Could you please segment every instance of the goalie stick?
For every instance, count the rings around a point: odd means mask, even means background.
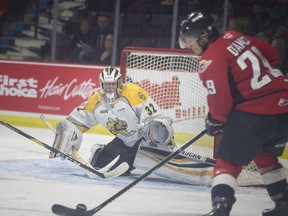
[[[108,172],[103,172],[99,170],[92,169],[81,162],[75,159],[71,156],[63,153],[36,138],[35,138],[15,127],[1,120],[0,119],[0,124],[21,135],[34,142],[42,147],[54,152],[54,153],[58,154],[62,157],[89,171],[98,176],[105,179],[111,179],[116,177],[120,175],[124,172],[129,168],[129,165],[125,162],[121,163],[119,166],[112,170]],[[117,158],[113,159],[116,160]]]
[[[76,209],[71,208],[58,204],[54,204],[52,207],[52,212],[57,215],[68,216],[92,216],[114,200],[119,197],[137,184],[155,171],[177,155],[184,150],[203,136],[206,132],[206,130],[203,130],[202,132],[197,135],[185,144],[165,158],[159,163],[157,164],[152,168],[137,179],[121,190],[98,206],[88,211],[86,205],[81,203],[76,206]]]
[[[80,152],[75,149],[72,149],[72,154],[73,158],[81,162],[92,169],[95,170],[95,169],[80,153]],[[120,157],[120,155],[119,155],[115,158],[108,164],[104,167],[100,169],[97,171],[106,172],[112,167],[116,164]],[[50,124],[46,117],[42,114],[41,113],[40,117],[43,122],[55,133],[56,133],[56,131],[54,127]],[[84,169],[84,172],[91,178],[97,178],[97,176],[96,176],[88,170]],[[123,170],[123,173],[119,173],[119,175],[120,175],[126,172],[128,170]],[[115,177],[117,177],[116,175]]]
[[[202,162],[203,162],[210,165],[215,165],[216,161],[216,159],[208,157],[207,157],[200,155],[188,150],[184,150],[177,155],[182,157],[190,159],[195,161]],[[161,155],[166,156],[170,154],[171,152],[163,150],[159,150],[157,147],[149,146],[140,146],[140,149],[149,152],[151,152],[157,155]],[[178,149],[178,146],[177,147]],[[174,150],[175,152],[175,149]]]

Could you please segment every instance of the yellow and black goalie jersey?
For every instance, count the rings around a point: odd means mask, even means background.
[[[90,97],[89,100],[73,110],[68,117],[68,119],[82,129],[83,132],[99,124],[103,125],[105,127],[113,134],[122,140],[128,146],[133,146],[142,136],[138,128],[140,123],[156,117],[163,117],[163,116],[159,107],[147,93],[146,91],[137,85],[128,83],[124,85],[120,96],[114,104],[113,106],[109,105],[105,100],[100,90]]]

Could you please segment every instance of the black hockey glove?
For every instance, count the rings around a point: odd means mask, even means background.
[[[205,121],[205,126],[207,131],[206,133],[210,136],[214,136],[218,134],[221,134],[223,132],[224,124],[223,122],[213,119],[211,114],[209,112]]]

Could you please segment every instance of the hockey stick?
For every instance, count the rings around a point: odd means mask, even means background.
[[[180,155],[179,156],[190,159],[195,161],[202,162],[207,163],[205,164],[215,165],[216,161],[214,158],[207,157],[203,156],[200,155],[195,153],[188,150],[184,150],[178,154]],[[147,152],[155,153],[156,155],[160,153],[156,152],[159,150],[157,147],[149,146],[140,146],[140,149]],[[166,154],[170,154],[171,152],[163,150]],[[164,154],[163,156],[165,156]]]
[[[78,204],[76,208],[77,209],[73,209],[62,205],[56,204],[55,203],[52,207],[52,212],[57,215],[68,216],[92,216],[114,200],[119,197],[137,184],[166,163],[171,159],[178,155],[181,152],[199,139],[206,133],[206,129],[201,132],[192,139],[175,151],[165,158],[159,163],[152,168],[137,179],[111,197],[98,206],[88,211],[86,205],[82,204]]]
[[[60,154],[60,156],[74,163],[83,168],[88,170],[94,174],[102,178],[107,179],[115,178],[123,173],[123,170],[125,170],[124,173],[127,170],[129,165],[127,163],[123,163],[118,166],[118,167],[114,169],[109,172],[100,172],[102,171],[92,169],[81,162],[75,159],[71,156],[63,153],[45,143],[36,138],[33,137],[17,128],[1,120],[0,119],[0,124],[21,135],[34,142],[42,147],[43,147],[57,154]]]
[[[216,161],[214,158],[206,157],[199,155],[190,151],[183,150],[179,155],[180,155],[187,158],[201,162],[203,162],[211,165],[215,165]]]
[[[96,171],[92,165],[80,154],[80,152],[75,149],[72,149],[72,157],[77,160],[81,162],[92,169],[93,169]],[[106,172],[112,167],[116,164],[120,157],[120,155],[119,155],[108,164],[104,167],[100,169],[97,171]],[[50,124],[46,117],[42,114],[41,113],[40,117],[43,122],[55,133],[56,133],[56,131],[54,127]],[[84,172],[91,178],[95,178],[95,174],[94,174],[89,171],[85,169],[84,168]],[[121,175],[122,174],[128,170],[123,170],[123,173],[119,174]],[[115,177],[117,177],[116,175]],[[97,179],[97,176],[96,177]]]

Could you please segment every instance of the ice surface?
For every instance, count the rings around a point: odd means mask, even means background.
[[[68,161],[63,161],[60,159],[48,159],[48,150],[3,126],[0,127],[0,216],[43,216],[54,215],[51,211],[52,204],[58,203],[73,208],[79,203],[83,203],[87,205],[88,209],[94,208],[115,194],[137,178],[143,173],[135,169],[131,177],[120,177],[112,180],[94,179],[89,179],[80,167]],[[192,186],[170,181],[151,175],[98,212],[94,215],[111,216],[191,216],[204,214],[210,211],[210,189],[206,187]],[[261,188],[239,188],[237,191],[237,201],[231,213],[232,216],[260,216],[263,209],[272,207],[273,203],[269,199],[265,190]],[[106,142],[112,138],[91,134],[85,134],[80,151],[84,156],[88,158],[90,153],[90,148],[93,143],[101,143]],[[32,136],[50,145],[53,141],[54,136],[52,131],[43,129],[37,129],[17,127]]]

